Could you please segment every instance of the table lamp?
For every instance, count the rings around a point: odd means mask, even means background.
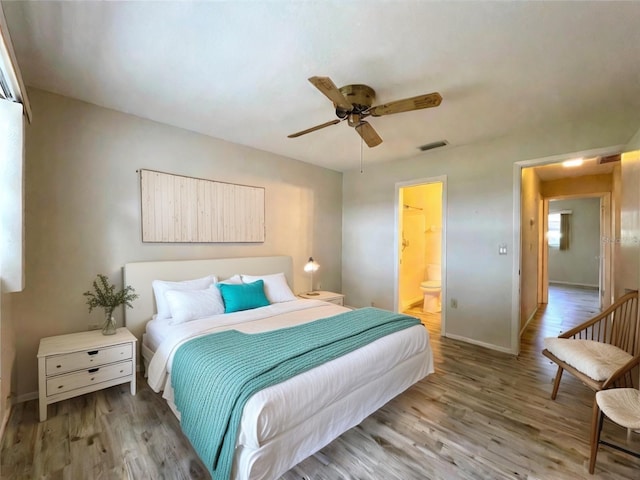
[[[304,271],[310,273],[311,283],[311,288],[307,295],[319,295],[319,293],[318,292],[314,292],[313,283],[313,273],[318,270],[319,266],[319,264],[314,261],[313,257],[309,257],[309,259],[307,263],[306,263],[304,267]]]

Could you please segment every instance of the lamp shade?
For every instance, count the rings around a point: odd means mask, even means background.
[[[305,264],[304,269],[305,272],[310,273],[316,272],[319,268],[319,264],[318,263],[314,261],[313,257],[309,257],[309,261]]]

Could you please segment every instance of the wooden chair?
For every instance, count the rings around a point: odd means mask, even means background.
[[[542,353],[558,365],[551,398],[556,398],[563,371],[567,370],[595,392],[614,387],[634,387],[632,371],[640,362],[640,328],[638,314],[638,291],[633,291],[621,297],[609,307],[594,317],[557,337],[544,338],[545,348]]]
[[[634,388],[615,388],[596,392],[596,400],[593,407],[592,427],[591,436],[591,450],[589,466],[589,473],[594,474],[596,458],[599,444],[602,444],[631,455],[640,458],[640,452],[631,450],[620,445],[601,440],[600,436],[605,415],[612,421],[628,430],[627,439],[627,443],[631,438],[631,431],[640,429],[640,391]]]

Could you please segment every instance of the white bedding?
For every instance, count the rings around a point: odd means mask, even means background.
[[[289,302],[278,303],[259,308],[214,316],[196,320],[172,326],[171,332],[164,332],[166,336],[155,352],[148,369],[148,383],[155,392],[162,390],[167,379],[167,375],[171,370],[171,362],[178,347],[187,341],[201,335],[233,329],[246,333],[257,333],[286,327],[341,313],[349,310],[348,308],[316,300],[298,300]]]
[[[156,319],[154,314],[154,318],[147,323],[143,342],[150,350],[155,352],[163,341],[170,335],[175,326],[169,324],[168,320],[160,320]]]
[[[378,408],[409,386],[433,371],[433,363],[427,331],[421,324],[381,338],[371,344],[258,393],[248,401],[243,412],[237,444],[236,478],[268,478],[304,459],[291,456],[295,463],[288,465],[290,458],[276,458],[273,454],[284,449],[295,449],[305,436],[322,436],[323,445],[343,432],[345,426],[353,426],[371,413],[371,406]],[[165,390],[164,395],[171,403],[173,393],[170,382],[171,361],[178,347],[188,340],[197,336],[233,328],[246,333],[256,333],[308,322],[347,311],[345,307],[315,300],[298,300],[271,305],[258,309],[216,316],[173,326],[169,329],[158,329],[164,337],[149,364],[149,385],[156,391]],[[154,336],[156,342],[159,337],[157,331]],[[327,418],[332,418],[328,426]],[[274,448],[262,448],[270,445]]]

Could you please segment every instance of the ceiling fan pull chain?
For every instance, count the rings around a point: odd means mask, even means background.
[[[360,141],[360,172],[362,175],[363,171],[363,139],[361,136]]]

